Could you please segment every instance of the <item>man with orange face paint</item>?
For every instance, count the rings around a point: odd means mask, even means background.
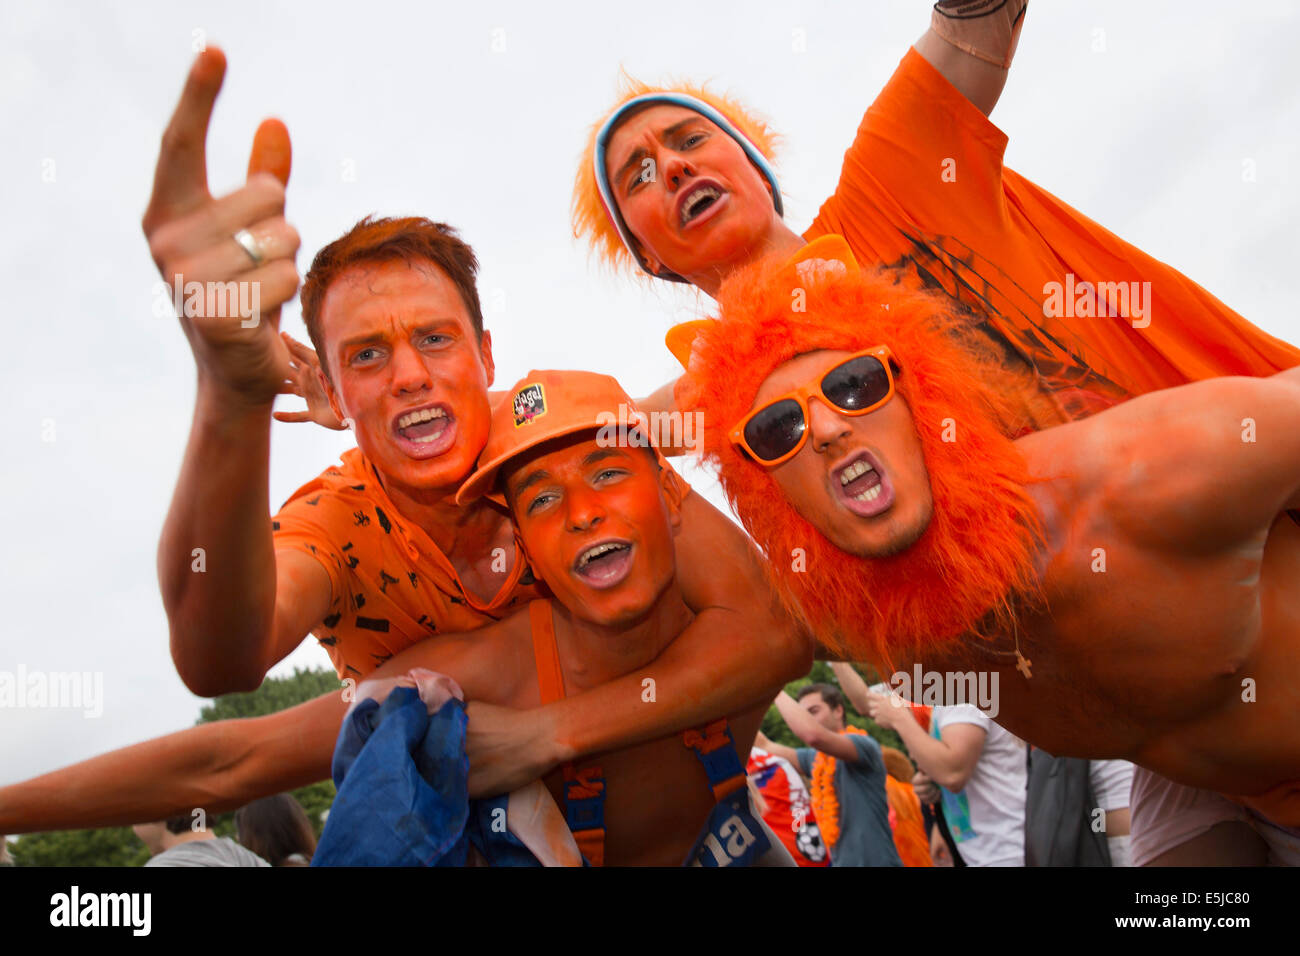
[[[773,133],[739,103],[697,87],[654,88],[632,82],[612,111],[593,127],[577,175],[573,200],[573,227],[605,260],[669,280],[690,282],[712,296],[732,272],[770,253],[792,254],[806,243],[834,238],[864,263],[887,263],[909,272],[951,297],[1004,357],[1010,387],[1037,392],[1031,424],[1040,427],[1084,416],[1134,395],[1221,374],[1269,375],[1300,362],[1300,352],[1256,328],[1182,274],[1140,251],[1002,164],[1008,137],[987,118],[1003,88],[1024,19],[1026,0],[949,0],[935,4],[931,28],[905,56],[894,75],[864,116],[834,192],[802,235],[784,222],[780,188],[770,166]],[[673,406],[670,389],[656,393],[656,405]],[[682,344],[670,335],[669,345],[684,362]]]
[[[648,703],[660,693],[650,665],[670,647],[692,618],[676,580],[673,540],[681,528],[682,484],[641,432],[617,428],[616,409],[636,407],[611,377],[583,372],[533,372],[518,382],[496,408],[480,466],[457,496],[463,504],[488,494],[508,504],[529,565],[555,598],[531,602],[528,611],[464,636],[425,641],[383,665],[358,691],[362,699],[416,667],[446,673],[460,684],[468,699],[530,709],[630,674],[642,679]],[[751,810],[744,761],[767,707],[763,704],[732,716],[714,714],[706,726],[599,755],[599,763],[568,764],[545,779],[588,861],[613,865],[728,865],[764,862],[794,865],[787,852]]]
[[[508,506],[529,565],[555,598],[533,600],[523,612],[464,634],[446,634],[416,643],[373,671],[357,690],[357,700],[384,696],[400,678],[424,668],[452,678],[470,702],[536,711],[538,707],[627,678],[639,686],[641,705],[649,711],[674,692],[656,663],[672,652],[693,618],[677,578],[674,543],[682,529],[685,486],[644,436],[605,424],[616,420],[616,409],[636,407],[611,377],[583,372],[531,372],[497,406],[481,465],[457,496],[466,506],[486,494]],[[735,713],[707,712],[701,726],[606,751],[595,761],[569,761],[543,780],[565,816],[583,856],[595,865],[794,865],[785,849],[753,813],[738,747],[747,753],[766,709],[766,700]],[[211,810],[224,806],[231,790],[260,779],[257,769],[279,758],[292,767],[310,760],[328,766],[345,704],[336,693],[295,709],[253,720],[220,722],[129,748],[0,792],[0,816],[11,833],[146,816],[159,800],[183,806],[188,798]],[[544,820],[558,816],[527,789],[530,814]],[[143,793],[135,778],[149,779],[156,791]],[[368,857],[350,861],[389,865],[395,861]]]
[[[769,559],[770,578],[815,633],[843,650],[902,676],[932,674],[991,680],[998,723],[1053,754],[1132,760],[1146,769],[1145,785],[1134,779],[1133,854],[1137,863],[1300,861],[1300,654],[1300,525],[1285,512],[1300,505],[1300,368],[1266,378],[1222,378],[1143,396],[1084,420],[1008,440],[1027,425],[1000,387],[1001,366],[943,301],[894,274],[862,275],[851,260],[811,273],[798,264],[749,269],[723,288],[720,319],[698,327],[682,391],[686,407],[706,414],[705,454],[718,465],[724,492]],[[805,292],[807,312],[791,311],[793,289]],[[790,571],[793,548],[805,557],[800,574]]]
[[[283,215],[290,146],[283,126],[270,120],[257,131],[248,185],[218,200],[208,193],[204,152],[208,122],[224,75],[225,57],[211,46],[197,58],[163,142],[144,226],[156,264],[168,282],[253,283],[259,288],[263,314],[244,320],[187,309],[181,320],[199,369],[194,424],[157,554],[174,664],[191,691],[208,696],[252,688],[311,631],[328,648],[341,677],[362,678],[389,657],[430,634],[471,629],[500,618],[538,594],[516,549],[508,515],[490,502],[455,503],[454,494],[473,469],[488,435],[490,386],[494,375],[490,334],[482,328],[472,251],[446,227],[420,219],[365,221],[318,253],[302,293],[304,319],[323,359],[318,381],[338,418],[352,423],[360,446],[302,490],[272,520],[267,495],[271,406],[291,376],[290,357],[277,331],[279,306],[295,292],[297,235]],[[683,486],[683,533],[677,538],[679,580],[696,618],[655,668],[666,692],[653,709],[642,705],[640,683],[629,677],[523,715],[471,704],[474,791],[496,793],[535,778],[564,760],[695,726],[707,715],[758,703],[804,666],[811,651],[796,628],[752,597],[761,575],[749,544],[727,519]],[[263,795],[327,775],[318,751],[305,745],[282,761],[258,764],[240,784]],[[303,723],[284,732],[319,743],[322,732]],[[771,654],[750,653],[754,633],[765,634]],[[204,573],[196,573],[196,549],[202,549]],[[333,738],[337,719],[323,731]]]

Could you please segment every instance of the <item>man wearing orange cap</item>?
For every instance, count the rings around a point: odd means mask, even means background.
[[[430,640],[400,655],[373,674],[376,682],[416,667],[451,673],[469,696],[512,707],[532,708],[628,674],[649,675],[648,665],[668,650],[691,618],[676,581],[672,539],[681,527],[681,491],[668,464],[640,430],[618,428],[618,409],[630,409],[636,421],[635,405],[611,377],[583,372],[532,372],[516,384],[497,407],[478,469],[456,496],[462,504],[490,494],[508,505],[530,567],[555,598],[531,602],[529,610],[454,641]],[[557,802],[567,803],[569,822],[586,857],[594,863],[672,865],[684,861],[712,866],[754,862],[764,856],[792,866],[787,852],[751,810],[742,753],[747,753],[767,707],[760,705],[734,715],[715,714],[701,728],[600,755],[600,767],[568,765],[545,779]],[[644,694],[652,702],[660,691],[654,677],[643,676]]]
[[[1149,394],[1088,419],[1008,440],[1026,426],[1000,386],[999,356],[985,352],[942,300],[888,274],[867,275],[840,264],[813,277],[793,266],[751,268],[722,290],[720,319],[698,328],[681,391],[687,409],[705,414],[704,448],[742,521],[770,559],[771,578],[795,612],[825,641],[888,672],[966,676],[967,702],[978,674],[992,677],[997,720],[1013,733],[1058,755],[1129,759],[1149,771],[1145,783],[1134,777],[1134,861],[1300,862],[1300,725],[1295,687],[1300,686],[1300,523],[1286,512],[1300,506],[1300,368],[1266,378],[1225,378]],[[802,291],[807,311],[791,311],[792,290]]]
[[[845,158],[837,188],[802,235],[787,225],[771,159],[774,136],[766,124],[736,101],[690,85],[659,89],[632,82],[615,107],[593,127],[576,177],[573,200],[573,228],[605,259],[669,281],[690,282],[712,296],[732,272],[774,251],[792,255],[803,244],[833,237],[865,263],[888,263],[907,271],[959,304],[1012,371],[1051,401],[1031,424],[1041,427],[1095,412],[1127,397],[1218,375],[1268,375],[1300,363],[1300,352],[1256,328],[1185,276],[1124,241],[1002,164],[1008,137],[987,118],[1003,89],[1024,20],[1027,0],[943,0],[934,6],[931,24],[866,113]],[[672,393],[661,389],[655,399],[670,407]]]
[[[516,549],[508,515],[491,503],[456,504],[454,494],[473,469],[487,437],[494,364],[474,282],[477,263],[472,251],[447,227],[417,218],[365,220],[317,254],[302,291],[303,317],[321,356],[320,382],[338,418],[351,422],[359,447],[298,492],[273,519],[267,497],[271,408],[292,370],[277,328],[279,306],[295,293],[297,234],[283,216],[290,143],[283,126],[269,121],[257,131],[247,186],[216,200],[208,193],[204,151],[208,124],[224,72],[224,56],[211,46],[197,58],[163,142],[144,226],[156,264],[169,283],[250,283],[261,289],[262,314],[241,320],[189,307],[179,316],[199,370],[194,424],[158,549],[158,571],[176,668],[190,689],[205,696],[251,689],[310,632],[327,648],[342,679],[360,679],[394,654],[429,635],[471,629],[508,615],[539,593]],[[726,518],[684,487],[678,573],[687,604],[699,613],[679,640],[687,655],[668,654],[655,665],[666,692],[649,708],[637,680],[616,681],[523,716],[487,707],[471,707],[474,789],[498,792],[539,775],[563,760],[696,725],[707,714],[755,704],[803,667],[810,652],[802,635],[752,594],[761,579],[751,546]],[[268,794],[324,775],[319,763],[299,757],[259,768],[242,785]],[[755,634],[762,634],[768,654],[751,653]]]
[[[637,682],[644,705],[651,709],[674,693],[656,662],[679,653],[678,638],[693,619],[677,579],[673,542],[682,529],[684,486],[642,432],[617,428],[618,410],[635,406],[611,377],[583,372],[533,372],[514,386],[494,411],[481,465],[457,495],[465,506],[486,494],[510,507],[516,536],[530,567],[554,597],[470,633],[435,636],[397,654],[358,687],[358,700],[381,695],[412,670],[429,669],[452,677],[469,701],[530,710],[626,678]],[[587,860],[598,865],[794,865],[778,840],[752,811],[741,752],[747,752],[767,707],[764,702],[729,715],[711,711],[687,733],[655,736],[602,753],[598,761],[570,761],[544,778]],[[145,801],[178,801],[192,792],[224,793],[252,776],[247,767],[282,759],[293,765],[328,766],[344,707],[337,694],[257,720],[228,722],[220,736],[200,727],[0,791],[0,816],[11,833],[105,821],[107,813],[128,819],[151,808]],[[88,803],[73,820],[59,784],[69,783]],[[136,784],[116,784],[145,774],[160,791],[145,795]]]

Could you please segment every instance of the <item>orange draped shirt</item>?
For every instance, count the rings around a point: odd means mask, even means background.
[[[1028,360],[1071,419],[1098,410],[1096,396],[1108,404],[1142,393],[1221,375],[1268,375],[1300,364],[1300,350],[1259,330],[1178,271],[1147,255],[1002,164],[1008,138],[912,48],[867,113],[846,156],[838,186],[804,236],[810,241],[826,234],[842,234],[862,265],[878,262],[911,270],[965,303],[1007,347]]]

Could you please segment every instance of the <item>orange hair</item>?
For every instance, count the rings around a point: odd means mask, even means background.
[[[331,374],[320,314],[326,294],[332,282],[353,267],[393,261],[415,262],[426,261],[438,267],[456,287],[465,305],[474,330],[481,343],[483,328],[483,317],[476,284],[478,263],[472,248],[461,239],[453,227],[421,217],[379,218],[368,216],[359,221],[344,234],[323,247],[316,255],[301,287],[300,296],[302,318],[326,376]]]
[[[912,763],[907,755],[892,747],[882,746],[882,757],[887,772],[890,776],[903,783],[910,784],[915,771]]]
[[[1038,597],[1039,584],[1031,559],[1041,535],[1038,513],[1025,488],[1029,474],[1010,437],[1028,429],[1031,421],[1023,392],[1034,383],[1010,378],[998,355],[944,299],[922,289],[916,281],[887,270],[801,280],[792,267],[775,267],[770,259],[742,269],[725,284],[719,295],[720,318],[703,324],[694,341],[688,371],[676,387],[679,408],[704,412],[703,456],[717,466],[724,493],[743,524],[767,556],[768,578],[786,605],[826,644],[847,657],[893,668],[894,652],[918,653],[972,631],[990,636],[1013,625],[1015,597]],[[910,408],[929,477],[934,506],[929,526],[913,546],[890,557],[856,558],[840,550],[789,503],[768,469],[744,457],[728,440],[728,431],[750,410],[757,390],[774,369],[798,355],[818,350],[855,350],[887,344],[900,366],[896,396]],[[796,289],[802,290],[805,311],[793,311]],[[944,440],[944,433],[955,426],[957,440]],[[793,553],[803,554],[802,567],[794,568]]]
[[[669,92],[685,94],[703,101],[716,109],[750,140],[763,156],[770,161],[779,138],[763,119],[733,98],[715,93],[703,86],[688,82],[677,82],[661,86],[646,84],[623,72],[617,101],[590,127],[575,179],[571,208],[571,216],[574,237],[586,240],[598,257],[615,268],[630,268],[643,275],[606,212],[596,182],[593,166],[596,136],[606,119],[625,103],[634,98],[648,93]]]

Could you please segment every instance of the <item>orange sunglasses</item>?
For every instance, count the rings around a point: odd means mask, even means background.
[[[880,346],[863,350],[836,362],[804,385],[772,400],[752,411],[730,430],[730,441],[756,462],[769,467],[780,465],[797,454],[807,440],[810,397],[817,397],[838,413],[849,416],[860,416],[875,410],[890,400],[895,392],[894,360],[888,346]]]

